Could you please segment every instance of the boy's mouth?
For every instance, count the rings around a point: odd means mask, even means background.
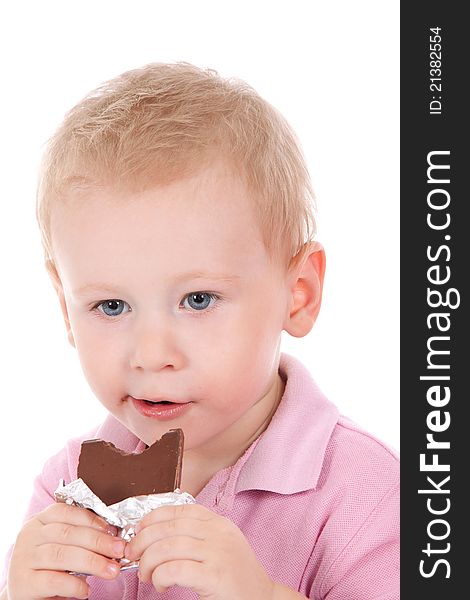
[[[175,404],[175,403],[171,401],[163,400],[158,401],[142,399],[146,404],[153,405],[162,405]]]
[[[135,400],[148,403],[151,404],[177,404],[184,403],[184,401],[174,401],[164,397],[157,397],[153,398],[143,397],[135,397],[130,395],[128,396],[131,400]]]
[[[128,396],[137,411],[142,415],[148,418],[154,418],[158,420],[171,420],[183,415],[190,407],[192,403],[191,401],[183,402],[172,401],[164,399],[154,398],[156,399],[138,398]]]

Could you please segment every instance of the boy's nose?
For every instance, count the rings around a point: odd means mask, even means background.
[[[170,331],[168,326],[156,326],[154,324],[148,325],[140,326],[135,332],[131,350],[130,361],[131,368],[148,371],[158,371],[166,368],[181,369],[184,363],[184,356],[178,348],[176,337],[172,331]]]

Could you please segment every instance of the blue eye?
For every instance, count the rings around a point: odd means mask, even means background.
[[[185,297],[184,305],[188,304],[191,309],[198,311],[204,310],[210,306],[212,300],[216,300],[218,298],[213,294],[205,292],[195,292],[190,294]]]
[[[122,300],[116,299],[109,299],[111,300],[106,300],[98,304],[96,308],[106,315],[112,317],[118,316],[125,312],[129,312],[123,310],[128,304]]]

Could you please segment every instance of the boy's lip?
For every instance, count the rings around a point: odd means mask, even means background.
[[[189,401],[184,402],[171,400],[167,398],[161,400],[159,399],[151,399],[137,398],[129,396],[133,406],[142,416],[162,421],[169,421],[182,416],[193,402]],[[164,403],[158,403],[164,401]]]
[[[133,400],[151,402],[156,404],[160,402],[170,402],[174,404],[186,404],[190,402],[191,401],[183,400],[176,400],[172,398],[168,397],[136,397],[128,395],[131,400]]]

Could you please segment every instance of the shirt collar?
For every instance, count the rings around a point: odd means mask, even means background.
[[[326,448],[339,416],[337,408],[328,401],[316,385],[305,367],[297,359],[282,353],[279,370],[280,375],[286,382],[284,393],[280,403],[268,427],[255,443],[251,452],[247,452],[247,457],[240,470],[235,488],[235,493],[255,489],[275,492],[282,494],[291,494],[316,488],[323,463]]]
[[[238,475],[235,485],[234,493],[255,489],[289,494],[315,489],[322,467],[326,448],[339,416],[337,408],[328,401],[316,385],[307,369],[296,359],[286,354],[281,354],[279,373],[286,382],[284,393],[277,409],[268,427],[239,460],[233,469]],[[109,415],[97,431],[96,436],[111,442],[117,447],[126,452],[142,452],[147,446],[111,415]]]

